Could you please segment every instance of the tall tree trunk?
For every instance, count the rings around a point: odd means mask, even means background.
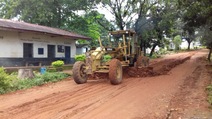
[[[144,50],[144,56],[146,56],[146,42],[144,42],[144,48],[143,46]]]
[[[188,46],[187,50],[190,50],[190,46],[191,42],[188,42]]]
[[[158,44],[154,44],[152,48],[150,54],[150,58],[152,56],[157,45]]]
[[[208,57],[208,61],[211,62],[211,59],[212,47],[210,47]]]

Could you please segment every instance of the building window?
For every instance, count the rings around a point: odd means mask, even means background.
[[[57,52],[62,53],[64,52],[64,46],[62,45],[58,45],[57,48]]]
[[[38,48],[38,53],[39,55],[43,55],[44,53],[44,49],[42,48]]]

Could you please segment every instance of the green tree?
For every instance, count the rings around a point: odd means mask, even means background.
[[[170,28],[169,26],[172,25],[172,17],[167,17],[172,15],[171,14],[171,13],[167,16],[163,15],[164,19],[163,23],[162,20],[163,20],[161,16],[166,9],[166,13],[168,13],[168,9],[167,8],[173,8],[173,4],[171,7],[169,0],[153,0],[149,1],[145,0],[115,0],[117,1],[111,0],[106,0],[102,2],[102,6],[107,9],[113,15],[115,19],[114,23],[115,23],[118,29],[122,30],[127,28],[134,29],[135,29],[136,32],[140,41],[142,49],[144,49],[147,47],[151,47],[152,45],[152,50],[151,54],[152,54],[156,46],[162,44],[162,42],[164,31],[167,33]],[[167,6],[165,10],[163,8],[164,5]],[[165,22],[169,23],[166,26]],[[165,18],[167,18],[166,22]]]
[[[180,45],[182,42],[181,36],[179,35],[178,35],[174,37],[173,42],[175,46],[175,50],[179,50],[180,49]]]
[[[108,11],[109,12],[113,15],[114,15],[115,20],[114,22],[118,29],[123,30],[124,30],[127,24],[132,21],[136,14],[135,15],[135,10],[137,6],[136,5],[140,2],[142,1],[140,0],[103,0],[100,5],[102,6],[100,7],[106,8]]]
[[[165,34],[168,37],[172,37],[173,33],[175,32],[174,28],[175,24],[176,19],[177,21],[178,15],[177,17],[178,11],[177,13],[176,8],[175,6],[176,2],[168,2],[164,1],[160,4],[162,5],[156,5],[150,9],[151,17],[151,23],[153,27],[153,29],[149,32],[152,32],[152,34],[148,41],[148,43],[150,43],[152,44],[152,48],[150,54],[151,57],[154,51],[156,46],[163,47],[166,41],[164,39]]]
[[[203,26],[199,28],[201,29],[198,30],[198,34],[199,33],[201,37],[201,41],[203,45],[207,46],[207,48],[209,49],[208,58],[208,59],[211,63],[211,59],[212,47],[212,34],[211,36],[212,32],[208,27],[209,26]]]
[[[71,19],[72,18],[76,16],[76,12],[80,10],[87,10],[91,5],[93,3],[86,0],[38,0],[40,1],[34,0],[1,0],[0,3],[0,11],[1,9],[0,17],[8,19],[17,18],[26,22],[39,24],[42,25],[53,27],[62,28],[67,24],[64,23],[68,23]]]
[[[182,19],[185,25],[184,29],[186,29],[183,31],[187,31],[188,38],[189,42],[193,39],[189,37],[193,37],[195,32],[197,28],[201,28],[203,30],[201,31],[206,31],[206,33],[210,33],[210,32],[212,29],[212,1],[210,0],[178,0],[178,4],[179,10],[180,10],[182,15]],[[209,41],[205,41],[206,45],[210,47],[207,48],[211,48],[210,45],[211,40],[208,38],[205,37],[209,35],[203,33],[202,36],[204,40],[208,40]],[[211,53],[212,52],[209,52],[209,56]]]

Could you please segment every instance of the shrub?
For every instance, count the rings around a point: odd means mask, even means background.
[[[14,82],[13,90],[18,90],[30,88],[34,86],[39,86],[49,82],[56,82],[67,77],[68,77],[68,75],[64,73],[54,72],[55,73],[46,72],[46,73],[42,75],[36,74],[35,78],[33,79],[20,80],[16,80],[16,82]]]
[[[6,92],[10,91],[10,87],[14,86],[12,85],[12,81],[16,79],[16,76],[7,74],[2,66],[0,69],[0,94],[2,94]]]
[[[53,62],[52,61],[51,65],[56,68],[61,67],[64,65],[64,61],[58,60]]]
[[[75,61],[85,61],[86,57],[85,54],[80,54],[82,55],[75,55]]]
[[[212,109],[212,84],[208,86],[207,86],[206,90],[208,91],[208,98],[207,99],[210,105],[211,105],[210,108]]]
[[[159,49],[158,54],[161,55],[170,54],[170,52],[165,49],[161,49],[163,48]]]
[[[56,72],[57,71],[56,68],[47,68],[47,72]]]
[[[55,82],[65,78],[69,76],[67,74],[58,72],[54,73],[47,72],[44,74],[40,76],[42,77],[38,77],[44,80],[44,82],[51,82],[49,81],[54,82]]]
[[[64,69],[62,68],[64,64],[64,61],[58,60],[51,63],[53,64],[51,64],[56,70],[57,71],[62,71]]]

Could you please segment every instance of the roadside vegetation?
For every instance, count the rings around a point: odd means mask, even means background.
[[[212,79],[210,81],[211,82],[206,88],[206,90],[208,94],[207,101],[209,102],[210,106],[209,108],[212,109]],[[212,70],[212,65],[210,65],[209,72],[211,72]],[[212,76],[211,74],[211,79],[212,77]],[[212,57],[212,56],[211,55],[211,57]],[[210,57],[210,59],[211,59],[211,58]]]
[[[4,94],[10,92],[12,92],[18,90],[30,88],[34,86],[40,86],[47,83],[51,82],[55,82],[60,81],[71,75],[69,75],[65,73],[61,72],[48,72],[48,71],[41,75],[39,72],[34,72],[35,76],[35,78],[31,79],[18,79],[17,77],[18,73],[16,72],[14,72],[10,74],[6,73],[6,72],[2,66],[0,69],[0,94]]]
[[[208,91],[208,98],[207,99],[210,105],[210,107],[208,108],[212,109],[212,84],[208,85],[210,86],[207,86],[206,90]]]

